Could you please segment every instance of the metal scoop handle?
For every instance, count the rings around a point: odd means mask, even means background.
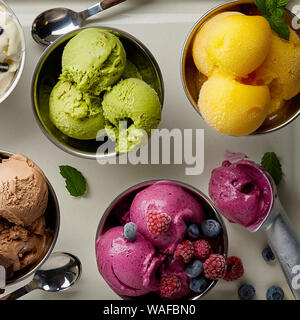
[[[280,263],[282,269],[289,285],[296,299],[300,301],[300,240],[292,228],[284,210],[277,196],[272,211],[266,222],[263,226],[267,236],[269,244]]]
[[[34,289],[35,288],[29,288],[31,287],[27,285],[23,287],[22,287],[11,293],[1,298],[0,299],[1,300],[15,300],[25,295]]]
[[[126,1],[127,0],[102,0],[101,2],[85,10],[80,12],[79,15],[81,19],[85,20],[90,17],[102,11],[110,8],[116,5]]]

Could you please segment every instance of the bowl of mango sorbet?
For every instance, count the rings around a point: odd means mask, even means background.
[[[252,0],[233,1],[217,7],[206,13],[195,25],[189,34],[185,43],[181,59],[181,67],[182,83],[188,99],[207,124],[220,133],[233,136],[239,136],[254,135],[273,132],[287,125],[297,118],[300,112],[300,30],[292,29],[293,19],[298,19],[286,9],[283,16],[289,25],[289,40],[284,39],[271,29],[269,22],[265,19]]]

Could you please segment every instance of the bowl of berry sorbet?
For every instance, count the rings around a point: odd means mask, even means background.
[[[195,300],[201,298],[213,288],[219,279],[226,278],[227,270],[227,257],[228,239],[225,225],[217,210],[207,196],[195,188],[184,183],[172,180],[151,180],[133,186],[123,192],[113,200],[106,210],[99,224],[96,234],[95,250],[98,269],[100,274],[112,290],[123,299],[130,300],[179,300]]]

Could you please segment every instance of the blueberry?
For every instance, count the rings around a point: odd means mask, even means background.
[[[8,71],[9,69],[9,64],[6,62],[0,62],[0,72],[4,72],[3,73]]]
[[[255,294],[255,290],[253,286],[248,284],[243,284],[238,290],[238,294],[241,300],[252,300]]]
[[[124,225],[124,237],[127,239],[132,241],[136,239],[137,231],[137,227],[135,223],[131,222],[130,222]]]
[[[209,219],[208,220],[204,220],[201,225],[201,229],[204,235],[211,238],[216,237],[218,236],[221,230],[221,226],[219,222],[215,220]]]
[[[191,279],[190,283],[189,284],[191,290],[196,293],[200,293],[204,291],[207,287],[207,283],[206,279],[202,277],[203,278],[197,278]]]
[[[200,236],[200,232],[198,226],[195,224],[190,224],[192,225],[188,226],[187,231],[186,231],[189,236],[193,238],[198,238]]]
[[[187,265],[185,272],[186,271],[187,276],[191,278],[195,278],[199,276],[203,271],[203,265],[201,261],[199,260],[195,260],[191,262]]]
[[[283,291],[280,287],[276,286],[272,286],[267,290],[266,297],[269,300],[283,300],[284,296],[284,292]]]
[[[271,260],[274,260],[275,258],[275,257],[271,249],[272,248],[267,247],[263,249],[262,254],[264,260],[268,262]]]

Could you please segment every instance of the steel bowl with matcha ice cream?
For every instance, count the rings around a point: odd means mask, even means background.
[[[97,135],[106,133],[115,144],[115,153],[133,151],[134,147],[138,148],[151,135],[151,129],[157,128],[161,118],[161,100],[149,74],[148,69],[136,59],[132,60],[127,57],[124,47],[117,34],[105,29],[97,28],[87,28],[77,33],[64,47],[61,60],[62,68],[57,83],[53,86],[49,98],[49,119],[59,131],[68,137],[79,140],[91,140],[96,139]],[[130,46],[128,52],[130,58],[133,57]],[[105,130],[99,133],[101,129]]]

